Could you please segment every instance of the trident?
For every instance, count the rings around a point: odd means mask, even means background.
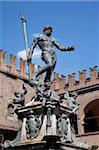
[[[27,38],[26,25],[26,20],[25,16],[22,16],[21,19],[23,28],[24,38],[26,51],[26,56],[27,58],[29,53],[28,44]],[[30,64],[28,64],[28,68],[29,78],[30,80]]]

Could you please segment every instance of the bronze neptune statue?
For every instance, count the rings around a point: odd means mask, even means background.
[[[31,45],[30,49],[28,53],[27,60],[28,64],[30,64],[32,60],[32,56],[34,51],[34,49],[36,46],[37,45],[39,46],[42,51],[42,55],[41,56],[42,60],[46,63],[46,66],[44,67],[39,71],[38,72],[36,75],[36,78],[40,76],[38,75],[42,75],[41,74],[46,72],[46,77],[45,75],[44,83],[46,84],[50,83],[52,71],[54,70],[56,63],[57,59],[56,54],[53,47],[54,46],[60,50],[63,51],[74,51],[74,47],[72,46],[67,48],[63,47],[57,42],[55,38],[51,37],[52,32],[53,28],[49,25],[46,25],[43,30],[43,34],[39,34],[35,36]]]

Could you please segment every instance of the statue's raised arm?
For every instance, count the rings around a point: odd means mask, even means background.
[[[31,46],[28,53],[27,58],[27,62],[28,64],[31,63],[32,59],[32,54],[33,56],[34,49],[36,46],[38,42],[38,41],[37,37],[34,37],[33,42],[32,40]]]

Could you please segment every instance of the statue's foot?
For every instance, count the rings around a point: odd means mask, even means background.
[[[38,87],[39,85],[39,80],[36,76],[36,74],[35,72],[29,80],[29,84],[34,87]]]

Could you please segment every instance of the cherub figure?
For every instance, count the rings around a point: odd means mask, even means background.
[[[15,92],[14,94],[16,98],[14,99],[13,100],[13,104],[14,108],[12,113],[17,112],[17,109],[20,108],[25,105],[25,95],[27,94],[27,90],[25,86],[24,85],[23,83],[23,90],[20,92]]]

